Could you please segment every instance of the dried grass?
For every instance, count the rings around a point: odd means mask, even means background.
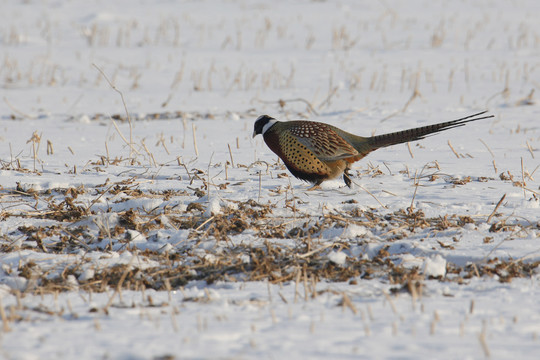
[[[479,224],[486,217],[474,219],[469,216],[450,215],[428,218],[419,209],[399,210],[390,214],[354,209],[314,217],[295,212],[295,219],[274,215],[275,205],[261,203],[251,200],[243,202],[235,201],[234,210],[226,210],[210,217],[205,216],[205,207],[199,202],[192,202],[184,212],[164,207],[149,211],[134,208],[117,212],[119,221],[113,225],[100,219],[92,210],[92,204],[102,197],[114,197],[121,194],[124,199],[161,197],[171,199],[193,196],[188,192],[146,192],[139,189],[134,178],[119,182],[97,186],[95,192],[83,187],[40,191],[25,190],[3,191],[4,200],[31,203],[37,200],[49,204],[44,209],[27,211],[3,210],[2,218],[17,217],[54,220],[54,225],[21,226],[0,240],[0,252],[10,252],[25,249],[51,254],[75,254],[81,251],[98,250],[97,245],[106,241],[105,253],[112,250],[137,254],[132,263],[98,267],[93,278],[79,281],[78,288],[93,292],[102,292],[112,287],[118,296],[125,289],[139,290],[148,288],[162,290],[176,289],[193,280],[203,280],[210,284],[217,281],[265,281],[277,283],[304,280],[305,297],[317,297],[316,283],[322,280],[342,282],[376,278],[385,279],[396,286],[392,292],[407,292],[416,299],[422,295],[424,277],[416,267],[408,268],[395,263],[387,245],[382,247],[374,258],[348,257],[346,267],[330,262],[327,255],[332,251],[344,251],[369,239],[360,238],[320,243],[317,238],[326,230],[346,227],[353,224],[365,227],[390,243],[416,232],[427,230],[432,233],[462,228],[466,224]],[[536,272],[540,262],[510,261],[486,258],[484,262],[458,267],[449,263],[447,277],[438,280],[464,282],[475,276],[497,276],[500,281],[510,281],[516,277],[530,277]],[[17,273],[35,285],[26,291],[45,293],[73,290],[73,285],[68,281],[70,274],[78,278],[88,260],[83,256],[66,263],[60,275],[52,278],[50,270],[32,262],[21,262]],[[156,231],[168,229],[189,230],[188,238],[174,245],[171,251],[151,250],[138,250],[128,233],[134,230],[146,237],[155,236]],[[536,224],[507,224],[506,220],[494,221],[504,196],[489,217],[492,233],[530,231]],[[80,221],[92,217],[99,232],[91,231],[91,225],[75,225]],[[253,241],[236,243],[236,235],[249,233]],[[92,195],[96,199],[85,207],[79,198]],[[198,246],[212,241],[215,245],[201,252]],[[440,242],[440,246],[450,252],[453,245]],[[137,264],[152,261],[155,265],[143,268]],[[345,294],[343,300],[344,306],[355,312],[347,303]]]

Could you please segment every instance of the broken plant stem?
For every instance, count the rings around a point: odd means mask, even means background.
[[[129,142],[128,144],[130,148],[130,158],[133,158],[133,152],[136,152],[133,146],[132,135],[132,123],[124,97],[122,92],[114,85],[112,83],[107,76],[100,67],[98,67],[95,63],[91,64],[98,70],[105,79],[111,88],[119,94],[125,111],[129,126]],[[115,126],[119,132],[118,128],[115,123]],[[114,124],[114,119],[113,122]],[[123,137],[121,134],[120,135]]]

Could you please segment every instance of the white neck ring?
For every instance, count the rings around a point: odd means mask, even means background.
[[[269,129],[278,121],[274,119],[270,119],[267,124],[264,125],[262,131],[262,135],[264,135],[268,129]]]

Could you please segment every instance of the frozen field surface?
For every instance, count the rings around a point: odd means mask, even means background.
[[[408,359],[537,359],[540,348],[540,114],[537,95],[540,85],[540,4],[535,1],[274,1],[0,1],[0,359],[8,359]],[[263,113],[281,120],[305,119],[326,122],[355,134],[369,136],[460,118],[484,110],[495,116],[415,142],[378,150],[353,165],[353,186],[349,190],[341,180],[325,182],[321,190],[307,191],[309,185],[293,177],[259,137],[252,138],[254,120]]]

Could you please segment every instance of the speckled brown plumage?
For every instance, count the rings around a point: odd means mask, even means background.
[[[494,116],[482,116],[486,112],[482,112],[467,117],[447,122],[371,137],[362,137],[344,131],[334,126],[318,122],[306,121],[298,121],[280,122],[266,115],[260,116],[255,123],[253,137],[261,133],[268,147],[280,157],[293,175],[303,180],[319,185],[324,181],[336,178],[343,174],[344,181],[350,188],[351,182],[348,172],[352,163],[359,160],[378,148],[422,139],[431,134],[461,126],[468,122],[489,118]]]

